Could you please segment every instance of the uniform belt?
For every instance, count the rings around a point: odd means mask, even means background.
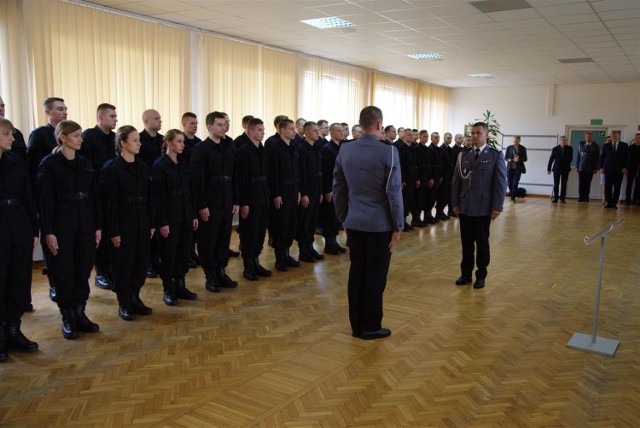
[[[0,208],[6,208],[16,206],[18,206],[22,204],[20,199],[18,198],[8,198],[6,199],[0,199]]]
[[[58,195],[58,200],[61,201],[80,201],[88,199],[89,196],[88,193],[82,192],[77,192],[73,193],[65,193]]]
[[[173,196],[191,195],[191,190],[188,188],[185,188],[181,189],[172,189],[170,193],[172,197]]]
[[[208,177],[209,182],[210,181],[217,182],[229,182],[231,181],[231,177],[229,176],[210,176],[212,177]]]
[[[266,180],[266,176],[256,176],[254,177],[250,177],[250,182],[253,183],[265,182]]]
[[[124,203],[135,204],[142,204],[147,202],[147,200],[146,196],[131,196],[127,197],[124,197],[120,198],[120,202]]]

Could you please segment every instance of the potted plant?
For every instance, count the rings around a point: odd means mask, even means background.
[[[499,150],[500,148],[498,141],[498,135],[502,134],[500,130],[500,124],[496,120],[494,116],[490,111],[491,110],[486,110],[483,115],[483,118],[479,119],[475,119],[474,122],[469,123],[466,128],[465,136],[469,136],[468,132],[471,128],[475,122],[483,122],[487,124],[488,128],[488,133],[487,144],[491,147]]]

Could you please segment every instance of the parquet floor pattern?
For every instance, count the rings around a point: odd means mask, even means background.
[[[327,256],[327,260],[252,283],[241,279],[242,261],[232,258],[228,272],[240,281],[240,287],[217,294],[205,292],[202,271],[191,269],[187,281],[201,299],[169,308],[162,303],[160,280],[149,280],[143,290],[143,300],[154,309],[154,315],[126,323],[118,318],[114,294],[93,287],[88,312],[102,332],[66,342],[60,335],[60,315],[48,297],[44,277],[34,270],[34,312],[23,316],[23,330],[40,344],[40,352],[28,355],[10,353],[10,360],[0,365],[0,424],[10,426],[306,426],[638,426],[640,422],[640,208],[621,205],[618,211],[602,209],[598,203],[556,205],[535,197],[507,207],[491,229],[492,260],[485,290],[454,286],[459,273],[460,242],[457,219],[405,234],[393,256],[385,302],[384,323],[394,334],[383,341],[362,341],[351,337],[347,314],[346,283],[349,256]],[[598,335],[621,341],[614,359],[565,347],[573,332],[591,333],[600,245],[585,246],[581,239],[600,230],[624,216],[627,222],[608,237]],[[273,266],[272,252],[266,250],[263,264]]]

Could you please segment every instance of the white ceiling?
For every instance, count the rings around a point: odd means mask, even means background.
[[[91,0],[85,2],[260,43],[407,77],[447,87],[500,86],[546,84],[563,84],[640,81],[640,0],[526,0],[532,8],[483,14],[467,0],[118,0]],[[299,20],[319,18],[335,15],[356,25],[346,29],[317,29],[304,24]],[[444,55],[442,60],[415,60],[405,55],[434,52]],[[559,59],[593,58],[592,63],[562,64]],[[473,79],[467,73],[495,73],[494,79]]]

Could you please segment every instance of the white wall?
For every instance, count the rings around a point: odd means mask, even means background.
[[[589,125],[591,119],[603,119],[605,125],[618,125],[623,129],[622,141],[630,141],[640,125],[640,82],[628,83],[585,84],[575,85],[545,85],[521,87],[497,87],[452,89],[450,93],[450,115],[451,133],[463,132],[465,124],[481,117],[482,113],[488,109],[494,113],[503,133],[508,134],[565,134],[567,125]],[[546,175],[546,164],[549,154],[543,157],[540,151],[537,156],[531,156],[527,166],[528,173],[522,177],[521,181],[529,193],[549,195],[551,190],[552,177]],[[570,197],[577,197],[577,172],[570,173],[568,191]],[[598,178],[593,179],[592,196],[596,198],[600,196]],[[543,174],[548,182],[547,186],[527,185],[527,181],[540,183],[539,179]],[[522,144],[526,147],[528,142],[523,138]],[[505,145],[512,144],[510,139],[505,141]]]

